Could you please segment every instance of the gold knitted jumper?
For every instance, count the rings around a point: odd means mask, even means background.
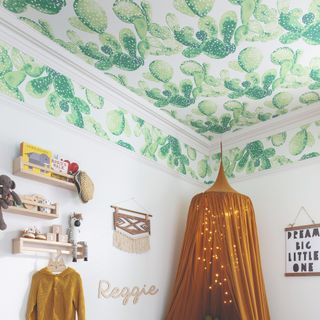
[[[77,311],[78,320],[85,320],[85,305],[81,277],[74,269],[68,268],[59,274],[53,274],[46,268],[44,268],[33,275],[27,310],[26,320],[75,320]]]

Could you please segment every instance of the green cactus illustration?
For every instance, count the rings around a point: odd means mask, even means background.
[[[131,0],[117,0],[113,5],[113,11],[120,20],[127,23],[132,23],[135,27],[137,33],[142,40],[146,37],[148,27],[147,21],[148,22],[150,18],[148,15],[148,3],[144,2],[141,3],[141,7]]]
[[[192,12],[200,17],[206,16],[212,9],[213,8],[214,0],[199,1],[197,0],[185,0],[186,5],[190,8]]]
[[[281,87],[286,88],[295,88],[303,86],[311,81],[308,76],[309,72],[309,67],[305,67],[298,62],[302,54],[302,50],[297,50],[294,52],[291,48],[287,47],[281,47],[272,52],[271,57],[271,61],[275,64],[280,66],[280,70],[278,80],[277,78],[273,85],[273,88]]]
[[[54,15],[59,13],[64,6],[66,6],[66,1],[64,0],[54,0],[50,1],[42,0],[4,0],[3,2],[3,6],[8,10],[15,13],[23,13],[27,8],[29,4],[33,9],[34,9],[43,13],[48,14]]]
[[[303,94],[299,97],[299,101],[304,104],[308,104],[307,105],[315,103],[319,101],[320,101],[320,95],[318,93],[314,91],[310,91]]]
[[[87,131],[91,132],[96,135],[106,140],[110,140],[108,135],[106,131],[104,130],[102,125],[94,118],[93,117],[88,115],[84,115],[83,117],[84,123],[84,127]]]
[[[81,128],[84,128],[84,123],[83,116],[91,113],[89,104],[83,99],[75,96],[74,86],[71,80],[65,76],[46,66],[45,71],[46,75],[40,74],[42,75],[29,81],[26,86],[26,92],[33,97],[39,99],[46,97],[46,107],[49,113],[54,116],[60,116],[61,112],[68,113],[66,116],[67,121]]]
[[[134,152],[135,151],[134,147],[130,144],[122,140],[121,140],[117,141],[117,143],[118,145],[127,149]]]
[[[227,78],[224,82],[225,88],[229,90],[228,97],[232,99],[236,99],[243,96],[256,100],[262,99],[272,94],[273,90],[273,84],[276,78],[276,71],[273,69],[268,70],[263,74],[261,80],[258,73],[253,72],[259,67],[262,61],[262,55],[259,50],[253,47],[249,47],[244,49],[240,52],[238,56],[238,61],[234,64],[239,66],[240,70],[245,71],[247,74],[244,81],[235,78],[233,79]]]
[[[4,47],[0,47],[0,77],[2,76],[8,72],[12,71],[13,65],[10,57],[7,50]]]
[[[100,34],[106,30],[107,26],[107,18],[106,14],[104,10],[96,1],[92,0],[75,0],[73,4],[74,11],[81,22],[85,25],[91,30]]]
[[[190,160],[196,160],[197,156],[197,152],[196,149],[193,148],[187,145],[185,145],[187,149],[187,154]]]
[[[271,169],[271,163],[269,158],[273,157],[276,153],[274,148],[269,148],[265,149],[263,143],[259,140],[246,144],[246,147],[242,150],[240,159],[238,161],[236,167],[236,172],[240,172],[246,168],[249,172],[253,172],[257,169],[262,170]]]
[[[191,105],[195,102],[195,98],[192,96],[193,84],[190,80],[181,80],[178,88],[174,83],[164,83],[164,90],[161,91],[159,88],[154,88],[150,89],[146,84],[142,83],[141,84],[144,90],[147,97],[154,101],[154,105],[158,107],[164,107],[170,105],[180,108],[185,108]]]
[[[308,133],[306,129],[304,128],[303,128],[293,136],[293,137],[290,141],[289,148],[290,154],[294,155],[298,155],[303,152],[303,151],[306,147],[308,143]]]
[[[13,71],[11,72],[7,72],[3,77],[4,80],[9,87],[13,89],[18,87],[25,79],[26,77],[26,73],[23,71]]]
[[[121,135],[123,132],[124,131],[126,122],[125,117],[123,112],[119,110],[112,110],[107,113],[107,127],[112,134],[115,135]]]
[[[156,60],[149,64],[149,69],[152,75],[157,79],[163,82],[167,82],[170,81],[173,75],[173,69],[170,65],[170,64],[164,61],[160,60]]]
[[[249,80],[242,81],[238,79],[225,80],[224,84],[226,88],[230,90],[228,97],[232,99],[236,99],[240,97],[245,96],[254,100],[259,100],[271,95],[272,93],[272,84],[276,76],[272,69],[264,74],[260,85],[257,78],[252,78],[251,81]]]
[[[203,114],[207,116],[210,116],[216,112],[217,108],[217,106],[213,100],[209,100],[208,99],[204,100],[203,99],[200,103],[199,101],[198,107],[199,111]]]
[[[275,94],[272,99],[271,101],[266,101],[265,100],[264,105],[274,109],[277,111],[274,114],[273,112],[273,117],[275,117],[279,115],[286,114],[288,111],[287,107],[289,106],[293,99],[293,96],[288,92],[280,92],[276,94]]]
[[[191,120],[191,124],[196,131],[197,132],[202,134],[208,132],[216,133],[221,134],[231,130],[232,128],[232,117],[233,116],[228,113],[224,113],[226,114],[222,114],[220,118],[213,116],[208,117],[207,121],[199,120]]]
[[[311,45],[316,45],[320,44],[320,21],[318,16],[316,19],[316,15],[312,12],[309,12],[303,15],[302,10],[296,8],[292,10],[285,12],[281,12],[279,18],[279,25],[283,28],[288,31],[279,38],[280,42],[285,44],[289,44],[301,38],[307,43]]]
[[[163,144],[159,149],[158,156],[163,159],[167,159],[167,162],[170,167],[175,168],[181,173],[185,175],[187,173],[186,168],[189,164],[190,163],[188,157],[182,153],[180,142],[174,137],[170,136],[168,136],[165,140]]]
[[[277,10],[261,3],[257,0],[228,0],[233,4],[241,6],[241,25],[236,29],[235,34],[235,45],[242,41],[260,41],[265,42],[274,39],[278,36],[280,32],[280,28],[278,25],[278,19]]]
[[[320,19],[319,0],[313,0],[307,7],[280,0],[273,6],[257,0],[229,0],[228,8],[223,11],[215,0],[196,1],[192,0],[171,0],[174,12],[169,8],[153,15],[154,4],[147,0],[115,0],[106,5],[97,0],[74,0],[70,4],[63,0],[46,1],[40,0],[1,0],[2,8],[16,14],[19,20],[93,66],[134,93],[146,99],[176,119],[210,140],[223,133],[240,129],[317,103],[320,99],[320,59],[316,56],[310,60],[308,46],[313,47],[320,44]],[[109,139],[120,146],[139,153],[154,161],[161,161],[184,174],[209,183],[213,178],[206,174],[208,161],[206,157],[193,148],[172,139],[140,118],[130,117],[121,109],[108,109],[104,98],[93,91],[79,86],[64,75],[43,65],[16,49],[0,44],[0,92],[18,100],[39,101],[50,115],[63,119],[104,139]],[[228,177],[235,176],[262,170],[286,164],[319,156],[314,147],[318,140],[318,133],[306,126],[292,133],[284,131],[260,141],[263,145],[255,141],[256,154],[251,149],[253,145],[228,150],[223,160]],[[299,41],[307,46],[303,51],[294,47]],[[97,120],[99,115],[106,115],[102,124]],[[180,158],[176,156],[174,150],[180,150]],[[57,21],[61,24],[65,28],[57,28]],[[221,64],[214,64],[215,59],[220,59]],[[134,138],[140,141],[136,146]]]
[[[224,58],[235,51],[236,47],[235,44],[231,43],[237,23],[237,16],[233,11],[229,11],[222,16],[220,22],[220,32],[223,39],[222,40],[216,37],[217,33],[212,31],[217,29],[213,20],[207,19],[201,23],[199,23],[200,28],[205,29],[197,31],[194,38],[194,30],[189,27],[180,28],[176,27],[174,31],[174,35],[175,39],[187,48],[182,51],[183,55],[188,58],[193,58],[203,53],[211,58],[218,59]],[[211,33],[207,30],[211,28]]]
[[[137,55],[137,42],[134,33],[129,29],[122,29],[119,34],[119,41],[113,36],[107,33],[101,34],[99,38],[102,46],[100,46],[92,42],[83,43],[78,41],[77,45],[83,55],[91,59],[96,68],[103,71],[106,71],[110,69],[114,66],[126,71],[133,71],[144,65],[144,60]]]
[[[160,146],[164,145],[166,141],[166,137],[164,136],[160,130],[148,124],[142,119],[138,117],[134,116],[132,116],[132,117],[136,124],[134,131],[135,136],[138,137],[143,136],[144,138],[144,144],[140,150],[142,155],[148,158],[156,161],[158,159],[157,158],[156,154]]]
[[[97,94],[91,90],[87,89],[85,89],[86,96],[87,100],[92,107],[96,109],[102,109],[104,106],[104,98]]]
[[[300,160],[305,160],[313,158],[318,157],[320,156],[320,153],[318,152],[310,152],[312,153],[305,154],[298,160],[302,161]]]
[[[310,74],[309,73],[311,79],[315,81],[313,83],[309,85],[309,89],[314,90],[316,90],[320,88],[320,68],[313,68],[315,69],[311,69]]]
[[[282,132],[278,134],[276,134],[270,137],[271,141],[273,146],[277,147],[281,146],[286,142],[287,134],[286,132]]]
[[[197,165],[197,172],[199,176],[199,177],[203,178],[211,176],[212,172],[212,170],[208,162],[208,159],[203,159],[199,161]]]
[[[238,58],[238,62],[240,66],[244,71],[249,73],[252,72],[258,68],[262,61],[263,56],[259,50],[253,47],[247,47],[240,52]]]

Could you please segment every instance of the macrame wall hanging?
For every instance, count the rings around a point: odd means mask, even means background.
[[[128,209],[123,208],[116,206],[110,206],[114,209],[113,216],[113,224],[114,228],[113,239],[113,243],[114,247],[126,252],[133,253],[142,253],[146,252],[150,250],[150,236],[151,232],[150,219],[152,215]]]

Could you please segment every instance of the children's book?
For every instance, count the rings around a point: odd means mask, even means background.
[[[52,156],[52,152],[46,149],[41,148],[27,143],[25,142],[21,142],[20,147],[20,154],[23,160],[23,162],[27,162],[41,167],[51,168]],[[51,176],[50,172],[43,170],[40,168],[36,168],[30,165],[24,165],[23,169],[31,171],[37,174],[42,174],[47,176]]]
[[[55,172],[67,174],[68,172],[68,168],[69,164],[63,160],[63,158],[58,154],[54,154],[52,159],[52,163],[51,167]]]

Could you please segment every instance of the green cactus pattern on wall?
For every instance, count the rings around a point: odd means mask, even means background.
[[[207,168],[210,157],[181,142],[173,136],[166,134],[138,117],[121,108],[107,105],[103,97],[90,90],[79,85],[64,75],[47,66],[40,64],[34,59],[15,48],[11,47],[4,43],[0,42],[0,93],[34,106],[40,110],[44,109],[48,114],[72,125],[90,132],[101,138],[112,142],[130,151],[135,152],[151,160],[156,161],[182,174],[203,182],[210,180],[211,171]]]
[[[43,109],[52,116],[107,140],[165,166],[206,184],[213,183],[212,179],[219,166],[220,154],[206,155],[181,142],[176,138],[147,123],[141,118],[129,113],[124,109],[107,105],[103,97],[90,90],[79,85],[64,75],[48,67],[41,64],[31,57],[16,49],[0,41],[0,93],[34,106],[39,110]],[[227,176],[232,178],[274,168],[320,156],[320,120],[290,131],[278,133],[264,139],[250,142],[243,146],[239,146],[225,151],[223,159]],[[212,100],[206,99],[199,103],[198,108],[202,113],[209,116],[214,113],[217,107]],[[240,102],[233,100],[226,103],[224,107],[236,116],[239,110],[243,110],[244,106]],[[319,94],[312,92],[301,97],[301,103],[309,104],[319,100]],[[288,103],[291,97],[281,94],[274,97],[274,104],[280,107]]]
[[[5,9],[15,14],[21,20],[130,90],[150,101],[155,106],[209,139],[228,131],[234,131],[287,113],[319,101],[320,77],[320,59],[317,47],[320,43],[320,1],[256,0],[165,0],[161,1],[143,0],[119,0],[107,1],[93,0],[55,1],[31,0],[0,0]],[[44,70],[42,81],[49,87],[58,82],[48,70]],[[23,74],[12,74],[5,77],[15,85],[22,80]],[[42,95],[30,84],[30,92]],[[19,92],[10,91],[12,95],[19,96]],[[3,55],[5,69],[7,59]]]
[[[242,146],[238,146],[234,148],[224,151],[223,159],[226,175],[230,178],[235,178],[265,170],[277,168],[286,165],[320,156],[320,120],[294,129],[278,133],[260,140],[250,142]],[[221,156],[218,152],[212,155],[213,164],[214,171],[218,170]]]
[[[2,6],[38,32],[52,40],[111,78],[194,130],[211,140],[217,135],[255,124],[319,102],[320,76],[320,58],[317,47],[320,43],[320,0],[311,0],[302,2],[283,0],[224,0],[220,1],[172,0],[158,1],[136,0],[116,0],[105,2],[97,0],[52,1],[32,0],[0,0]],[[13,98],[43,108],[51,115],[152,160],[157,161],[183,174],[206,183],[212,183],[213,172],[218,170],[220,154],[205,155],[147,123],[142,119],[118,107],[107,106],[103,98],[92,91],[79,85],[64,75],[40,63],[16,49],[0,43],[0,92]],[[228,177],[236,177],[270,169],[319,156],[319,121],[294,130],[283,132],[227,150],[223,159]]]

